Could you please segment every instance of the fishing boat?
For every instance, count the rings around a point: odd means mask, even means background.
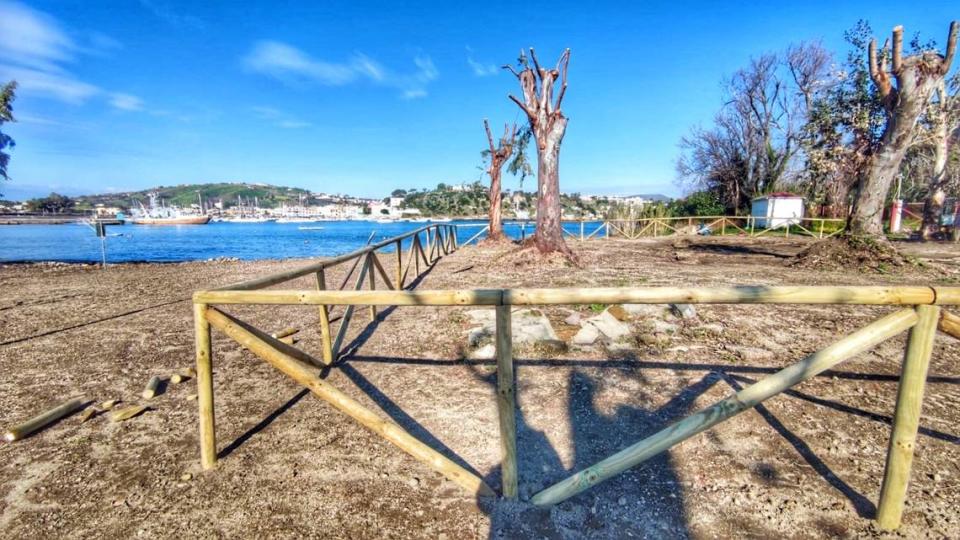
[[[176,207],[168,207],[157,203],[157,197],[156,193],[149,194],[150,202],[150,207],[148,208],[141,203],[139,209],[132,209],[133,216],[132,223],[138,225],[198,225],[207,224],[210,220],[210,216],[185,213],[180,209]]]

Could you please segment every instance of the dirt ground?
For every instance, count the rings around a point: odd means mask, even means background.
[[[529,348],[517,348],[518,437],[521,502],[479,500],[349,419],[222,335],[214,333],[214,376],[219,464],[214,472],[200,472],[194,381],[167,386],[143,415],[119,424],[100,416],[82,424],[76,414],[25,440],[0,446],[0,537],[158,537],[497,538],[960,537],[960,343],[938,335],[931,367],[903,527],[896,535],[879,532],[872,521],[880,487],[905,336],[898,337],[684,443],[665,454],[552,508],[538,509],[524,501],[535,492],[869,323],[892,308],[841,306],[698,306],[696,324],[680,319],[678,332],[653,342],[638,339],[634,351],[572,348],[561,354]],[[194,362],[189,293],[302,265],[306,261],[216,262],[158,265],[118,265],[103,271],[91,266],[19,265],[0,267],[0,425],[9,426],[78,392],[93,400],[121,399],[134,404],[150,376],[166,376]],[[406,307],[384,310],[373,323],[366,308],[357,311],[349,338],[352,354],[326,380],[500,488],[494,363],[464,358],[468,320],[462,307]],[[904,249],[941,270],[938,274],[883,275],[801,269],[784,264],[807,244],[805,240],[706,238],[689,242],[600,240],[572,244],[583,260],[580,268],[557,262],[535,266],[509,248],[467,247],[440,260],[417,288],[556,287],[759,284],[954,284],[960,271],[958,247],[906,245]],[[268,331],[297,326],[298,347],[318,355],[317,310],[304,307],[234,307],[226,310]],[[562,338],[571,336],[562,305],[543,310]],[[326,280],[337,285],[347,269],[339,266]],[[589,315],[591,306],[569,307]],[[313,288],[305,278],[294,286]]]

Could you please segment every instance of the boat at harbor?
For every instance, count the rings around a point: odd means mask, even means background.
[[[211,220],[210,216],[198,214],[185,213],[179,207],[169,207],[157,203],[157,197],[155,193],[150,193],[150,207],[148,208],[141,203],[139,208],[132,211],[133,217],[131,223],[138,225],[201,225],[206,224]]]

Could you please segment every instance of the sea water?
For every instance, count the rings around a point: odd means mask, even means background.
[[[372,234],[374,243],[426,226],[423,222],[325,221],[320,222],[286,223],[269,222],[257,223],[214,222],[204,225],[175,225],[153,226],[127,224],[107,227],[105,244],[107,262],[173,262],[228,258],[248,260],[327,257],[340,255],[363,247]],[[65,262],[99,262],[101,258],[101,241],[90,226],[77,224],[60,225],[0,225],[0,262],[60,261]],[[454,221],[449,224],[462,225],[457,231],[458,242],[463,243],[483,228],[484,221]],[[504,227],[506,234],[515,239],[532,234],[535,226],[529,222],[525,226],[507,222]],[[564,223],[565,229],[577,237],[580,233],[580,223]],[[588,235],[602,224],[589,221],[584,227]],[[410,239],[406,239],[403,248],[408,248]]]

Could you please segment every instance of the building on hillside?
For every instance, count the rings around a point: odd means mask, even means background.
[[[755,220],[756,226],[763,228],[778,228],[800,223],[804,215],[804,200],[801,196],[786,192],[777,192],[754,198],[751,205],[751,215]]]

